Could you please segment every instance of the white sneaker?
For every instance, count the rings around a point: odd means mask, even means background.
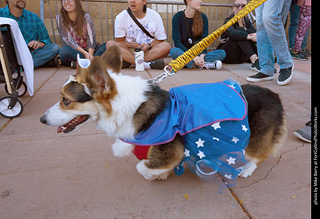
[[[206,62],[204,63],[204,67],[209,70],[210,69],[216,69],[218,70],[222,68],[222,62],[219,60],[212,62]]]

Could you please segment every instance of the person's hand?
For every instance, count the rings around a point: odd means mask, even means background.
[[[139,48],[140,48],[140,47],[139,43],[135,42],[130,42],[130,48],[134,49]]]
[[[140,47],[142,50],[142,51],[146,52],[148,50],[149,46],[148,44],[141,44]]]
[[[29,47],[35,50],[39,48],[42,48],[45,44],[45,43],[33,40],[28,43],[28,47]]]
[[[253,34],[248,34],[247,37],[248,40],[252,40],[253,42],[257,42],[256,33],[251,33]]]
[[[91,61],[93,58],[93,57],[89,52],[85,52],[84,55],[86,60],[87,59]]]
[[[251,36],[252,34],[252,39],[250,39],[254,42],[257,42],[257,38],[256,33],[252,33]]]
[[[198,56],[193,59],[193,60],[196,65],[200,67],[204,67],[204,56]]]

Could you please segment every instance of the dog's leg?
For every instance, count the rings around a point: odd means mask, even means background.
[[[118,138],[112,146],[114,156],[119,157],[129,156],[134,148],[134,145],[126,143],[122,141]]]
[[[241,172],[237,175],[244,178],[245,178],[252,175],[252,174],[257,167],[257,159],[251,159],[250,161],[243,166],[238,168],[237,170],[241,170]]]
[[[136,167],[138,172],[143,176],[144,176],[145,179],[150,180],[158,179],[159,180],[166,180],[168,176],[169,176],[172,171],[172,168],[166,169],[151,169],[146,166],[146,162],[149,162],[146,160],[141,160],[137,165]]]
[[[139,173],[149,180],[159,179],[164,180],[169,176],[172,171],[179,163],[183,159],[184,155],[184,146],[177,136],[173,141],[165,144],[153,146],[151,150],[150,156],[148,160],[144,160],[140,161],[137,165],[137,169]]]

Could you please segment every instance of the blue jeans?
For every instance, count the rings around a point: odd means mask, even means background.
[[[205,58],[204,56],[204,61],[207,62],[212,62],[218,60],[222,61],[226,56],[226,54],[224,50],[216,50],[208,52],[207,51]],[[185,52],[181,49],[177,47],[172,47],[170,51],[170,55],[174,60]],[[186,65],[189,69],[193,67],[194,63],[194,61],[191,61],[187,64]]]
[[[80,56],[80,58],[85,58],[83,54],[77,50],[72,48],[68,46],[65,46],[61,48],[59,53],[61,58],[62,64],[70,66],[71,61],[76,61],[77,59],[77,54],[81,55]],[[106,43],[105,43],[98,45],[95,49],[94,56],[100,56],[105,52],[106,48]]]
[[[41,66],[52,59],[59,54],[59,51],[60,47],[56,44],[48,44],[41,48],[39,48],[31,52],[34,64],[34,68],[40,67]]]
[[[293,48],[295,44],[295,36],[299,25],[300,13],[300,6],[295,4],[292,4],[290,8],[290,22],[288,34],[289,38],[289,48]],[[303,50],[306,48],[309,34],[310,28],[306,33],[304,39],[302,43],[301,49]]]
[[[259,64],[261,68],[260,72],[270,76],[274,76],[274,60],[273,53],[275,52],[279,64],[281,69],[292,67],[293,63],[291,55],[290,55],[287,43],[286,36],[283,24],[282,19],[287,16],[290,6],[292,0],[268,0],[256,9],[257,39],[257,43],[259,59]]]

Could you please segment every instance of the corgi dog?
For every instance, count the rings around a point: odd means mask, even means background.
[[[225,173],[225,178],[247,177],[251,175],[258,165],[270,155],[276,155],[282,146],[287,134],[285,114],[279,95],[266,88],[250,85],[238,85],[238,92],[234,87],[235,83],[230,84],[226,82],[209,84],[200,84],[195,87],[187,85],[172,91],[163,90],[156,84],[137,76],[135,77],[121,74],[122,59],[120,49],[116,46],[112,46],[100,57],[94,57],[91,61],[78,58],[77,75],[69,78],[61,88],[61,100],[47,110],[40,120],[44,124],[57,127],[57,133],[68,133],[77,129],[88,122],[93,122],[109,136],[118,138],[112,146],[114,156],[119,157],[127,156],[133,153],[144,153],[137,165],[137,171],[145,178],[149,180],[158,179],[166,179],[172,171],[182,167],[181,161],[190,160],[195,163],[192,168],[198,173],[205,175],[212,172],[214,162],[220,170],[228,171],[229,165],[237,176]],[[226,154],[220,153],[217,160],[213,161],[208,154],[221,149],[212,148],[208,143],[216,144],[220,143],[220,148],[228,141],[227,147],[237,145],[242,141],[245,142],[237,148],[235,154],[231,148]],[[193,133],[197,134],[194,141],[195,150],[187,148],[188,140],[185,136]],[[169,127],[167,119],[176,116],[177,122],[168,128],[161,128],[159,124],[163,121]],[[198,137],[197,130],[205,129],[213,132],[210,138]],[[179,107],[175,101],[188,100],[189,108]],[[228,126],[226,141],[217,132]],[[174,113],[159,119],[170,107],[174,109]],[[193,101],[200,102],[200,111],[189,100],[194,97]],[[172,134],[167,138],[165,134],[157,134],[158,129]],[[243,161],[240,166],[232,167],[235,163],[236,158]],[[134,141],[141,133],[142,144]],[[207,94],[198,96],[199,88]],[[232,133],[234,129],[239,129],[238,134]],[[191,95],[184,93],[188,90],[192,90]],[[202,117],[207,120],[200,124]],[[207,172],[203,166],[210,167]],[[190,123],[199,123],[190,127]],[[173,97],[174,92],[178,93]],[[225,106],[229,110],[224,110]]]

